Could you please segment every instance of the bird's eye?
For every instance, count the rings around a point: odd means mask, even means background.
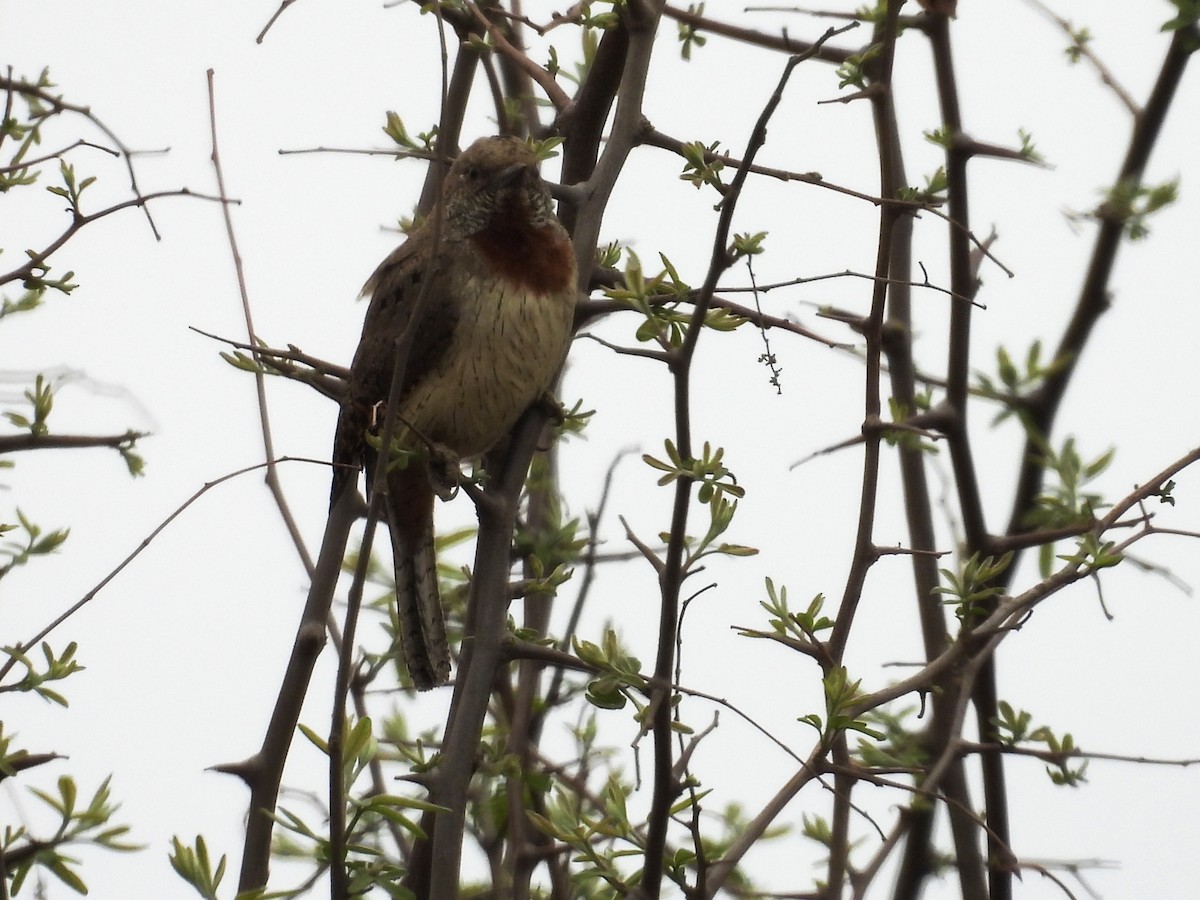
[[[468,180],[473,181],[479,181],[482,175],[481,169],[477,166],[471,166],[467,168],[466,173]]]

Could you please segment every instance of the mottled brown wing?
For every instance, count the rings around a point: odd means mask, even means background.
[[[420,230],[388,256],[368,280],[363,292],[371,297],[360,340],[351,366],[348,391],[340,409],[333,449],[334,474],[330,501],[336,500],[342,489],[356,481],[359,468],[374,461],[365,439],[375,404],[386,403],[393,378],[396,343],[412,318],[424,280],[431,279],[409,351],[398,403],[435,367],[449,345],[457,316],[457,304],[446,295],[444,253],[431,265],[426,231]]]

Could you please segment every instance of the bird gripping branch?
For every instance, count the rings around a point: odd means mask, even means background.
[[[385,509],[392,541],[401,642],[409,674],[417,688],[424,691],[449,680],[450,657],[436,571],[429,441],[458,460],[482,455],[505,436],[525,410],[550,387],[565,358],[571,339],[577,280],[574,253],[568,235],[553,214],[550,193],[537,172],[535,153],[520,139],[500,136],[479,139],[458,157],[448,173],[442,192],[442,230],[435,245],[433,214],[381,263],[362,290],[370,300],[334,437],[332,500],[356,485],[358,468],[365,465],[369,491],[378,454],[366,437],[378,429],[389,399],[398,340],[414,316],[418,316],[396,405],[398,446],[413,452],[408,465],[388,472]],[[418,311],[417,297],[425,280],[427,293]]]

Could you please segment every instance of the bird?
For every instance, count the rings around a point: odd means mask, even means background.
[[[365,468],[369,498],[378,452],[367,439],[381,430],[393,378],[398,339],[412,321],[414,330],[396,403],[398,446],[412,452],[408,466],[387,473],[385,509],[392,544],[401,648],[411,681],[418,690],[428,690],[449,681],[451,663],[436,568],[433,512],[435,488],[430,459],[470,459],[487,453],[552,385],[565,360],[571,342],[577,289],[576,259],[569,235],[555,216],[550,192],[538,172],[536,154],[526,142],[510,135],[479,138],[457,157],[447,174],[437,208],[375,269],[362,290],[369,303],[339,413],[334,439],[331,507],[343,492],[356,486],[359,469]]]

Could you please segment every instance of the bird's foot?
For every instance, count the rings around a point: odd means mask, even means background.
[[[566,420],[569,410],[560,401],[551,390],[546,390],[535,400],[535,405],[547,415],[551,423],[560,427]]]
[[[455,496],[463,479],[460,457],[449,448],[435,442],[430,442],[428,446],[429,457],[428,464],[431,485],[436,495],[443,500],[448,500]]]

